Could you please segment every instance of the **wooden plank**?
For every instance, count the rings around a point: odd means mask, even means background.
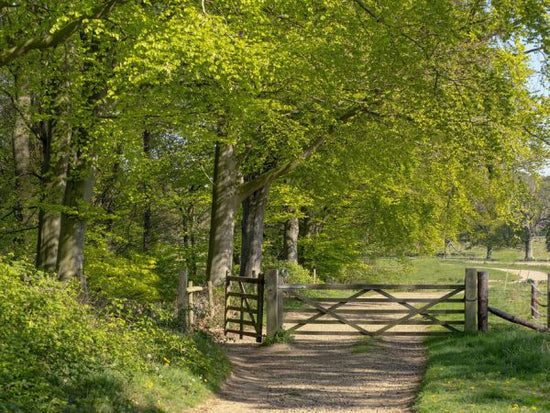
[[[348,325],[360,331],[365,334],[370,335],[371,333],[364,329],[360,326],[345,318],[334,312],[334,310],[330,310],[321,306],[305,297],[300,296],[293,292],[291,292],[295,297],[299,297],[303,302],[336,319],[340,321],[344,324]]]
[[[465,301],[464,305],[465,309],[465,331],[470,332],[476,331],[477,325],[476,314],[477,316],[477,270],[474,268],[467,268],[465,276]]]
[[[377,334],[383,333],[383,332],[392,328],[400,323],[400,322],[405,321],[417,315],[425,315],[422,313],[427,313],[430,307],[432,307],[438,304],[444,300],[456,294],[462,290],[456,289],[435,300],[431,303],[425,305],[420,308],[415,308],[410,310],[409,314],[388,324],[375,332]],[[450,329],[455,330],[453,326],[445,326]],[[451,311],[449,310],[439,310],[442,311]]]
[[[267,272],[266,287],[267,299],[266,303],[267,309],[267,317],[266,322],[267,326],[267,338],[272,338],[276,336],[277,331],[282,323],[281,320],[283,316],[280,312],[283,308],[279,308],[279,275],[278,270],[272,269]]]
[[[337,313],[348,314],[406,314],[411,312],[405,309],[364,309],[366,310],[358,309],[340,309]],[[448,309],[443,310],[435,309],[431,309],[429,310],[423,311],[418,315],[424,315],[429,314],[433,315],[450,314],[464,314],[464,309]],[[318,313],[318,310],[311,308],[306,308],[302,309],[293,309],[288,310],[295,313]]]
[[[227,276],[227,280],[237,282],[242,282],[252,284],[260,284],[262,283],[259,278],[251,277]]]
[[[450,334],[454,333],[453,332],[447,331],[420,331],[416,332],[412,331],[387,331],[379,335],[386,336],[444,336]]]
[[[246,307],[248,311],[247,311],[250,317],[255,324],[258,322],[255,319],[253,311],[252,313],[252,308],[246,296],[248,295],[246,290],[244,286],[244,283],[239,280],[237,283],[238,284],[242,294],[241,297],[241,311],[240,315],[241,323],[241,332],[243,329],[243,325],[242,323],[244,315],[243,306],[243,300]],[[254,297],[257,302],[258,298],[257,293]]]
[[[239,336],[243,335],[244,336],[256,337],[256,332],[251,332],[243,330],[243,331],[231,329],[227,329],[228,334],[229,333],[238,334]]]
[[[227,335],[227,314],[230,308],[230,296],[229,298],[228,294],[230,291],[230,281],[226,278],[225,282],[224,295],[224,304],[225,308],[224,315],[224,335]]]
[[[421,316],[427,318],[440,325],[454,332],[458,332],[458,330],[451,325],[447,323],[436,318],[429,314],[421,314]],[[442,297],[438,297],[433,305],[437,305],[438,302],[442,303],[451,298],[448,298],[455,294],[448,294]],[[406,302],[399,302],[399,304],[407,308],[412,312],[416,312],[417,308],[411,305]],[[395,298],[394,296],[382,290],[374,290],[382,295],[388,298]],[[434,303],[433,298],[430,304]],[[457,294],[460,291],[455,290]],[[426,308],[431,305],[423,307]],[[392,322],[388,325],[393,324]]]
[[[431,302],[435,299],[431,298],[395,298],[391,299],[383,297],[376,298],[358,298],[353,300],[353,302],[362,303],[394,303],[392,302],[399,303],[405,302],[412,303],[426,303]],[[341,302],[346,300],[347,298],[344,297],[340,298],[326,297],[328,298],[320,297],[309,297],[313,300],[317,302],[322,303]],[[463,303],[465,299],[461,298],[451,298],[444,301],[446,303]]]
[[[488,311],[495,315],[508,321],[514,323],[519,324],[532,329],[539,331],[550,331],[550,329],[544,327],[540,327],[540,326],[518,317],[503,311],[489,306]]]
[[[305,335],[303,336],[312,335],[342,336],[363,336],[367,335],[372,336],[443,336],[448,335],[453,333],[447,331],[420,331],[416,332],[406,331],[397,331],[385,332],[378,334],[374,332],[369,334],[365,334],[359,331],[314,331],[300,330],[292,333],[295,335]]]
[[[405,284],[401,285],[391,284],[285,284],[278,286],[280,290],[288,291],[299,290],[347,290],[378,289],[416,290],[421,289],[431,290],[434,289],[446,290],[451,289],[455,290],[456,289],[464,290],[464,284]]]
[[[244,325],[256,327],[256,323],[252,321],[246,320],[236,319],[232,318],[228,318],[226,322],[228,323],[226,324],[233,323],[239,324],[241,323]]]
[[[191,286],[187,287],[187,293],[197,292],[201,292],[206,289],[204,288],[206,287],[198,286]]]
[[[245,299],[250,299],[257,300],[257,295],[253,294],[242,293],[236,292],[229,292],[228,295],[229,297],[233,297]]]
[[[226,308],[226,312],[229,311],[241,311],[241,308],[237,306],[227,306]],[[255,314],[257,313],[257,309],[252,308],[251,311],[247,311],[249,310],[242,308],[243,312],[248,313]]]
[[[264,294],[265,278],[263,272],[259,276],[260,283],[257,286],[258,299],[257,302],[257,310],[256,341],[261,343],[262,339],[263,325],[263,314],[264,298]]]
[[[392,321],[392,319],[386,319],[384,320],[354,320],[355,323],[361,325],[385,325]],[[407,320],[401,323],[403,325],[441,325],[431,320],[417,320],[413,319],[411,320]],[[319,319],[316,320],[308,321],[307,324],[341,324],[341,322],[337,320]],[[302,323],[306,320],[302,319],[285,319],[286,324]],[[452,320],[450,321],[446,321],[446,323],[454,325],[463,325],[465,320]]]
[[[362,290],[348,297],[327,308],[330,310],[334,310],[350,302],[354,302],[362,295],[368,292],[370,290]],[[293,331],[300,328],[312,321],[317,319],[321,317],[325,314],[317,310],[314,310],[317,314],[301,322],[297,325],[292,328]]]
[[[478,323],[478,331],[485,332],[489,331],[488,330],[488,273],[487,271],[478,271],[477,274],[478,300],[478,311],[477,315]]]
[[[190,291],[193,287],[193,281],[189,281],[188,284],[187,290],[188,294],[188,303],[189,307],[188,316],[188,324],[190,328],[192,328],[194,324],[194,310],[195,312],[194,303],[194,295],[192,291]]]

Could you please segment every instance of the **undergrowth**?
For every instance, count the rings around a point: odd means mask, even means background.
[[[226,378],[230,364],[209,337],[201,333],[184,335],[175,330],[171,324],[173,316],[169,310],[155,305],[145,305],[126,300],[103,303],[101,309],[80,303],[79,290],[76,285],[64,285],[33,269],[31,265],[19,262],[0,261],[0,412],[42,412],[117,412],[177,412],[204,399]]]

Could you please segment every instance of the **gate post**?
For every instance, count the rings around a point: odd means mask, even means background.
[[[476,331],[477,324],[476,315],[476,310],[477,292],[477,270],[474,268],[467,268],[465,275],[465,300],[464,304],[465,308],[465,321],[464,332],[472,332]]]
[[[266,303],[267,307],[267,338],[274,338],[282,323],[282,302],[279,290],[279,271],[275,269],[267,270],[267,277],[266,281],[267,297]]]
[[[477,271],[478,291],[478,330],[482,332],[488,331],[488,271]]]

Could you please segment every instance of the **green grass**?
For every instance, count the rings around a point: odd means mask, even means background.
[[[491,332],[483,334],[460,335],[428,341],[428,365],[419,396],[415,405],[415,411],[419,413],[430,412],[494,412],[537,411],[550,413],[550,336],[500,324],[491,326]]]

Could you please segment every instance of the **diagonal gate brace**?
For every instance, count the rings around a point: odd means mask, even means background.
[[[300,323],[294,326],[287,331],[293,331],[301,327],[311,321],[325,315],[329,315],[344,324],[349,325],[365,335],[373,335],[373,333],[352,322],[344,317],[341,316],[334,311],[336,308],[350,302],[369,291],[370,290],[363,290],[328,308],[326,308],[314,301],[308,298],[299,295],[292,291],[288,293],[295,298],[305,303],[319,311],[319,313]]]

